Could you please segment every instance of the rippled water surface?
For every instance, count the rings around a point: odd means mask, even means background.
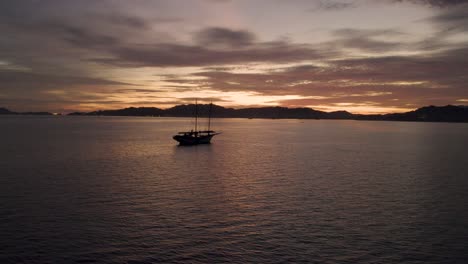
[[[174,118],[75,117],[0,117],[0,263],[204,263],[235,262],[282,263],[287,262],[330,263],[468,263],[468,124],[294,120],[220,119],[214,121],[215,128],[224,132],[213,139],[213,144],[193,147],[178,147],[171,137],[176,132],[190,128],[190,119]]]

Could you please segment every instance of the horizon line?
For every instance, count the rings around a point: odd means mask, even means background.
[[[347,110],[342,110],[328,111],[318,110],[315,108],[304,106],[305,107],[300,107],[274,106],[261,106],[239,107],[228,107],[212,103],[213,105],[227,109],[239,110],[243,109],[262,108],[273,108],[296,109],[308,109],[321,112],[328,113],[345,112],[349,113],[353,115],[386,115],[391,114],[406,113],[418,110],[419,109],[427,107],[445,107],[449,106],[462,107],[468,107],[468,105],[458,105],[452,104],[440,105],[430,105],[420,106],[412,109],[408,111],[397,112],[379,113],[354,113]],[[103,109],[88,111],[75,111],[73,110],[61,112],[37,111],[23,111],[19,112],[13,111],[7,107],[0,106],[0,109],[5,109],[10,112],[22,114],[27,113],[48,113],[54,115],[68,115],[74,113],[80,113],[84,114],[103,111],[111,111],[122,110],[132,108],[154,108],[162,110],[167,110],[179,106],[185,106],[196,105],[193,103],[188,104],[180,104],[165,108],[162,108],[154,106],[131,106],[120,108],[107,109]],[[208,104],[196,104],[199,105],[210,105]]]

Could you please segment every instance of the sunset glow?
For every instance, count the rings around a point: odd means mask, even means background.
[[[328,111],[345,110],[356,113],[374,113],[403,112],[427,105],[466,104],[468,96],[467,80],[468,62],[468,6],[465,1],[393,0],[337,0],[251,1],[245,0],[137,1],[32,1],[21,0],[0,2],[0,81],[0,106],[20,111],[36,111],[65,112],[144,106],[167,108],[179,104],[193,103],[195,98],[227,107],[271,106],[306,107]]]

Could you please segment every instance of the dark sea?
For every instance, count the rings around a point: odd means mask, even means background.
[[[171,138],[174,133],[192,128],[192,119],[182,118],[96,117],[47,117],[5,116],[0,118],[0,263],[313,263],[468,263],[468,124],[361,121],[231,119],[215,119],[213,127],[223,133],[213,138],[211,145],[181,147]]]

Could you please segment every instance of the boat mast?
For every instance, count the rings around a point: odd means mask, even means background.
[[[195,105],[195,132],[197,131],[197,127],[198,115],[198,111],[197,100],[196,98]]]
[[[211,119],[212,104],[212,103],[211,101],[209,107],[209,111],[208,126],[208,131],[210,131]]]

